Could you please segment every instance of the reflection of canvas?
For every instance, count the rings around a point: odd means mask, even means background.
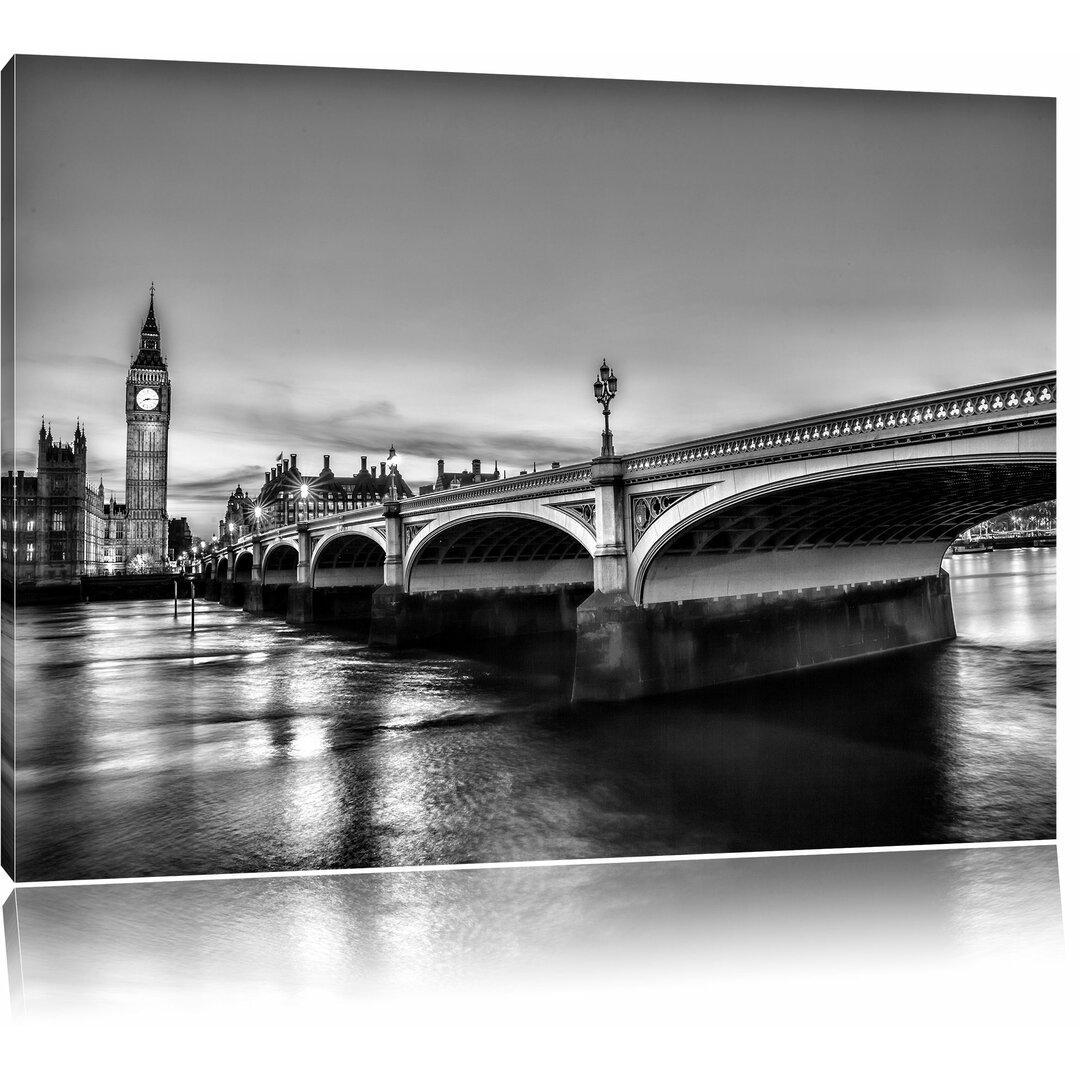
[[[1047,964],[1063,950],[1056,853],[1049,845],[771,859],[736,859],[321,876],[21,889],[7,941],[9,962],[24,969],[17,984],[29,1009],[45,1015],[108,1018],[140,1007],[147,991],[182,1017],[201,1008],[207,987],[230,1001],[248,985],[262,988],[261,1008],[296,1008],[303,999],[318,1000],[320,1010],[405,994],[490,993],[500,987],[516,1000],[531,987],[551,995],[576,986],[597,995],[635,993],[656,1009],[658,985],[708,983],[712,1009],[720,999],[735,1013],[762,1007],[745,986],[767,976],[775,994],[792,992],[806,974],[846,982],[888,969],[899,978],[914,976],[929,958],[960,975],[967,964],[1007,953],[1015,964]],[[804,1000],[801,1007],[815,1012],[835,1004]]]
[[[18,396],[5,423],[5,614],[18,639],[18,729],[5,728],[5,753],[17,752],[15,833],[5,833],[5,864],[18,878],[51,880],[794,850],[1054,838],[1055,603],[1054,104],[1048,99],[113,61],[28,57],[8,71],[17,94]],[[1040,503],[1043,523],[985,551],[946,554],[956,536],[1001,512]]]

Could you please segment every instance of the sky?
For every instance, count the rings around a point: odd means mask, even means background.
[[[279,453],[296,453],[302,472],[318,473],[325,453],[339,475],[384,459],[392,442],[412,486],[433,480],[438,457],[456,471],[476,457],[507,472],[595,456],[603,423],[591,384],[604,357],[621,379],[611,416],[616,450],[628,452],[679,440],[1055,368],[1055,104],[1052,98],[120,60],[20,57],[16,85],[16,334],[15,459],[2,467],[34,470],[40,418],[69,440],[77,417],[86,425],[90,478],[124,498],[124,381],[154,281],[156,310],[173,388],[168,509],[202,535],[212,533],[236,484],[254,493]]]

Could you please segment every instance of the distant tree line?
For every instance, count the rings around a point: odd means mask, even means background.
[[[1056,499],[1037,503],[999,515],[985,523],[991,532],[1018,531],[1056,531]]]

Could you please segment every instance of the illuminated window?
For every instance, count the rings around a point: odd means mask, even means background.
[[[62,511],[54,511],[52,529],[55,532],[60,532],[64,531],[64,516]]]

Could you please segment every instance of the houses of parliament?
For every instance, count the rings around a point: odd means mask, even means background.
[[[20,585],[69,583],[86,574],[165,570],[174,548],[183,545],[174,528],[174,544],[170,546],[170,524],[166,509],[168,465],[168,435],[172,404],[170,380],[154,308],[154,290],[152,285],[149,308],[142,327],[138,353],[132,357],[125,384],[126,440],[125,503],[106,498],[103,483],[92,486],[87,480],[87,442],[85,430],[77,420],[70,443],[54,437],[43,416],[39,431],[36,475],[8,472],[2,479],[2,535],[4,580]]]

